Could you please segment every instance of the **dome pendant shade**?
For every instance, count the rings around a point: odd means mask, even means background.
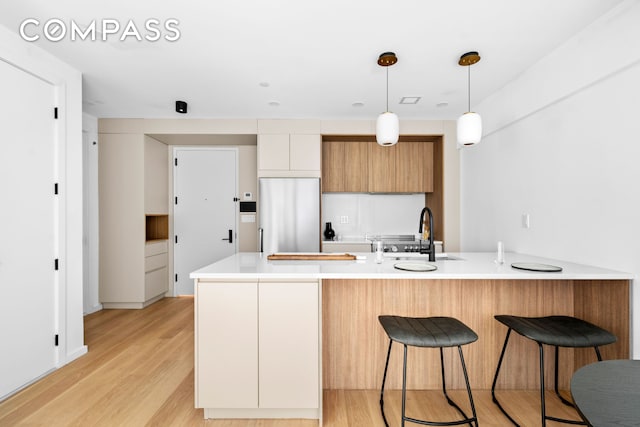
[[[378,116],[376,123],[376,140],[379,145],[384,146],[389,146],[394,145],[398,142],[399,136],[399,120],[397,115],[391,112],[384,112]]]
[[[457,134],[458,142],[462,145],[468,146],[477,144],[481,141],[482,133],[482,120],[479,114],[472,112],[467,112],[458,118],[457,123]]]

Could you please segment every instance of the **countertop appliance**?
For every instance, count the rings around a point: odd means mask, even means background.
[[[259,240],[260,252],[265,252],[269,254],[287,252],[320,252],[320,178],[259,178],[259,201],[258,205],[259,217]]]
[[[411,253],[421,253],[421,246],[427,245],[428,241],[421,242],[420,240],[416,239],[414,235],[381,235],[368,237],[373,240],[383,240],[383,251],[386,252]],[[438,252],[443,252],[442,245],[442,241],[434,241],[435,251]]]

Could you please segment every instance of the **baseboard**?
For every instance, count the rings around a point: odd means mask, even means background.
[[[88,311],[84,312],[84,316],[100,311],[103,309],[103,305],[101,304],[97,304],[89,309]]]
[[[103,302],[102,305],[104,309],[142,309],[164,298],[164,293],[151,298],[144,302]]]
[[[67,353],[67,359],[65,363],[66,364],[67,364],[88,353],[88,346],[84,345],[70,353]]]

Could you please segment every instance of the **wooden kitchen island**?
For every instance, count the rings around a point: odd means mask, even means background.
[[[268,261],[267,256],[256,253],[240,253],[191,273],[195,283],[195,405],[204,409],[204,418],[318,418],[322,424],[322,389],[364,390],[379,389],[389,340],[376,320],[379,314],[388,314],[419,317],[448,316],[458,318],[477,332],[479,340],[464,349],[472,389],[489,390],[507,329],[492,317],[498,313],[525,316],[572,315],[594,323],[614,333],[619,341],[601,349],[604,359],[627,359],[630,353],[630,274],[520,254],[507,253],[505,265],[496,264],[492,253],[470,253],[448,254],[460,259],[436,260],[437,271],[412,272],[395,269],[396,259],[389,257],[381,264],[376,264],[371,253],[356,254],[363,259],[352,261]],[[538,345],[516,335],[511,340],[498,385],[502,389],[535,390],[538,386]],[[408,389],[440,389],[438,352],[409,348],[411,374],[408,379]],[[561,349],[560,389],[568,389],[571,373],[596,359],[592,349]],[[449,388],[465,388],[457,360],[447,348],[445,355]],[[394,346],[386,387],[401,388],[401,346]],[[511,267],[512,262],[551,264],[562,267],[562,272],[547,273],[518,270]],[[552,357],[546,357],[547,384],[553,384]]]

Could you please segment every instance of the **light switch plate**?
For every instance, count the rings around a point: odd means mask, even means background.
[[[523,215],[522,213],[522,227],[526,229],[529,229],[530,227],[530,216],[528,213],[524,213]]]
[[[348,216],[340,216],[340,224],[348,224],[349,221]]]

